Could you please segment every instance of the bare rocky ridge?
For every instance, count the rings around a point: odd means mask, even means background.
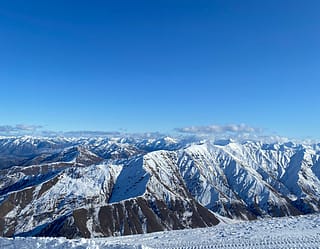
[[[11,153],[10,157],[24,158],[24,163],[14,166],[3,162],[0,179],[0,236],[64,236],[69,238],[86,237],[99,237],[146,233],[157,231],[212,226],[221,222],[215,214],[233,219],[251,220],[258,217],[285,216],[318,212],[320,207],[320,154],[319,145],[305,145],[290,143],[281,143],[268,144],[250,141],[244,142],[197,142],[165,137],[148,139],[144,138],[74,139],[60,138],[54,139],[24,137],[20,138],[0,138],[0,157],[4,158]]]

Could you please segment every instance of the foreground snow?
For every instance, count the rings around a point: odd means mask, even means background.
[[[208,248],[309,248],[320,248],[320,214],[315,215],[268,219],[249,222],[244,222],[233,224],[223,224],[209,228],[184,230],[153,233],[149,234],[107,238],[99,239],[88,239],[68,240],[64,238],[17,238],[13,239],[3,238],[0,239],[0,248],[22,248],[26,249],[47,248],[71,248],[84,249],[111,248],[115,249],[130,248],[165,248],[169,249]]]

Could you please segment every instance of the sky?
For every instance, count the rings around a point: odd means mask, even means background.
[[[61,1],[12,0],[0,2],[0,129],[71,131],[116,131],[139,132],[156,131],[165,132],[206,129],[205,127],[250,127],[254,130],[261,129],[266,133],[298,138],[311,138],[320,139],[320,102],[318,98],[320,91],[320,0],[301,1],[293,0],[218,0],[202,1],[176,0],[146,1],[138,0],[96,1]]]

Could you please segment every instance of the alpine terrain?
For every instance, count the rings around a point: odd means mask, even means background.
[[[63,236],[68,238],[99,237],[138,234],[160,231],[214,226],[227,220],[253,220],[259,218],[299,215],[318,212],[320,208],[320,144],[274,143],[266,143],[259,141],[201,140],[194,137],[140,136],[131,135],[102,138],[38,138],[29,136],[0,138],[0,235],[5,237],[26,236]]]

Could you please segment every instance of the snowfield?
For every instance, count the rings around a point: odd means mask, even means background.
[[[110,248],[114,249],[139,248],[143,249],[160,248],[164,249],[229,248],[272,248],[276,249],[283,248],[306,248],[311,249],[316,248],[320,248],[320,214],[314,214],[314,215],[268,219],[230,224],[221,224],[214,227],[206,228],[171,231],[153,233],[142,235],[135,235],[119,237],[114,237],[94,239],[80,239],[68,240],[64,238],[17,238],[13,239],[5,238],[0,238],[0,248],[11,249],[17,249],[56,248],[61,249],[68,248],[87,249]]]

